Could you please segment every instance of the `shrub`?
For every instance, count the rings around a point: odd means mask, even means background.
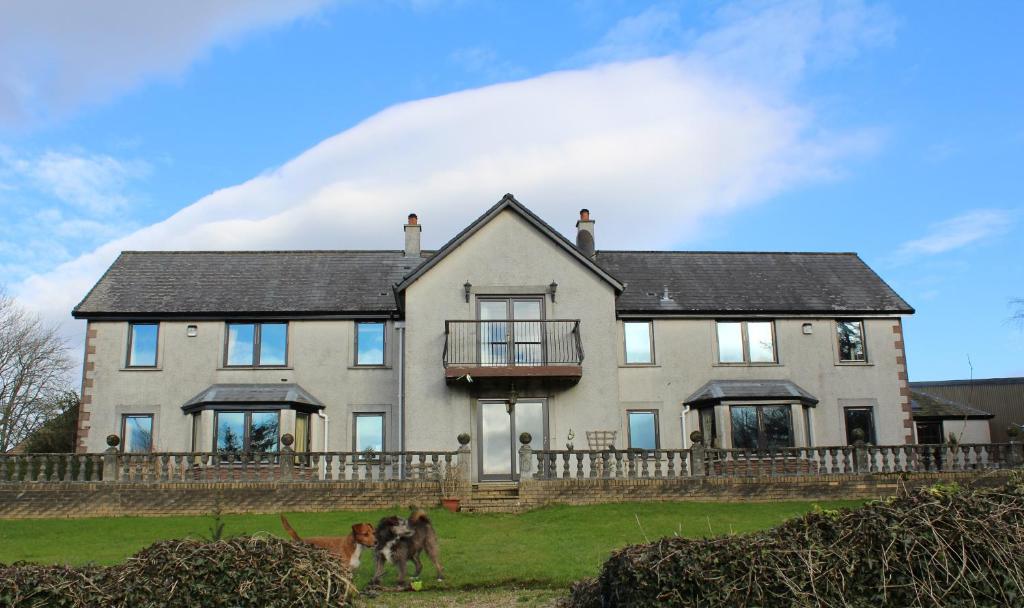
[[[573,608],[625,606],[699,606],[703,608],[734,606],[788,607],[875,606],[1010,606],[1024,603],[1024,486],[1014,483],[995,490],[964,490],[951,486],[920,490],[900,497],[870,503],[860,508],[813,512],[761,533],[705,539],[666,538],[650,544],[627,547],[614,553],[604,565],[598,577],[575,584],[567,604]]]
[[[169,607],[307,607],[340,606],[346,604],[353,591],[350,573],[334,556],[312,546],[266,537],[239,537],[215,542],[180,540],[159,542],[130,557],[125,563],[106,568],[86,567],[43,566],[20,563],[0,568],[0,606],[91,608],[121,607],[126,608]]]

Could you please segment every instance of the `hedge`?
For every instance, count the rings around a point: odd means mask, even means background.
[[[180,540],[159,542],[139,552],[121,564],[105,568],[93,567],[41,566],[22,562],[0,567],[0,607],[61,608],[153,608],[317,607],[346,605],[354,590],[349,570],[335,557],[320,549],[269,537],[239,537],[215,542]]]
[[[939,486],[868,504],[860,508],[813,512],[763,532],[706,539],[666,538],[650,544],[630,546],[616,552],[605,562],[598,577],[575,584],[567,603],[570,608],[599,608],[645,606],[713,607],[863,607],[1018,606],[1024,604],[1024,488],[1019,479],[999,489],[963,490],[955,486]]]

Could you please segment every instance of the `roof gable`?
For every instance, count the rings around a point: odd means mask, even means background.
[[[512,194],[507,193],[492,207],[439,249],[435,254],[407,275],[403,279],[396,287],[396,291],[402,292],[466,241],[505,210],[509,210],[518,214],[539,232],[550,239],[572,257],[612,286],[618,294],[625,288],[622,283],[584,254],[570,241],[539,217],[516,200]]]

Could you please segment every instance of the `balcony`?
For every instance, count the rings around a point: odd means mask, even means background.
[[[582,363],[584,354],[580,337],[580,320],[574,320],[450,320],[445,322],[445,343],[443,357],[446,381],[452,383],[482,379],[520,379],[543,378],[577,383],[582,375]]]

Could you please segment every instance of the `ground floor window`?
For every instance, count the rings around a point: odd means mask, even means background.
[[[633,449],[656,450],[659,446],[659,439],[657,419],[657,412],[653,410],[632,410],[627,412],[628,422],[628,435],[629,447]]]
[[[310,424],[311,416],[307,413],[296,413],[295,427],[293,436],[294,438],[293,449],[298,452],[310,452]]]
[[[847,442],[850,446],[860,440],[872,444],[876,443],[875,427],[873,417],[873,410],[869,407],[846,407],[844,410],[844,417]],[[858,438],[856,431],[863,433]]]
[[[214,450],[222,454],[246,452],[276,452],[279,448],[279,411],[219,411],[215,411],[215,429]]]
[[[750,449],[765,450],[794,446],[794,436],[791,415],[791,407],[787,405],[738,405],[730,407],[730,414],[732,445],[733,449]]]
[[[126,453],[143,453],[152,451],[152,440],[153,416],[148,414],[144,415],[128,414],[122,417],[122,435],[123,441],[122,450]]]
[[[368,454],[385,452],[385,414],[381,412],[354,414],[353,435],[353,451]]]

